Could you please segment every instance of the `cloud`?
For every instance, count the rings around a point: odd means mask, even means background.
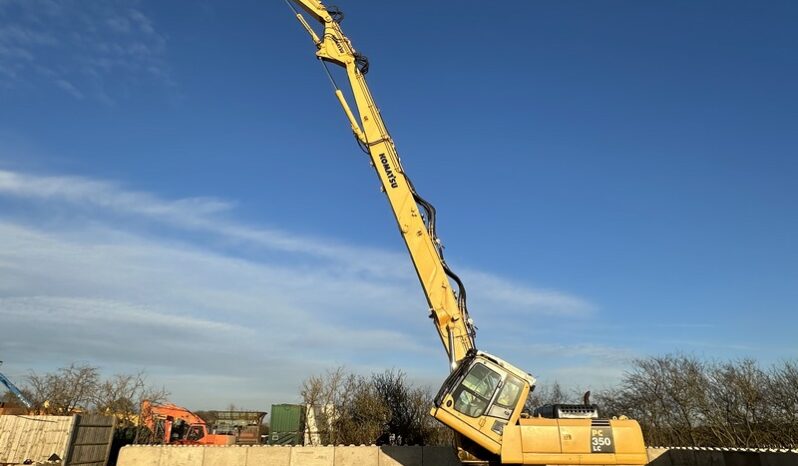
[[[234,218],[234,203],[203,196],[169,200],[155,194],[128,189],[117,183],[78,176],[44,175],[0,169],[0,203],[10,207],[0,213],[0,337],[7,360],[52,361],[46,371],[75,360],[91,360],[110,368],[146,367],[159,383],[206,379],[201,389],[169,386],[178,401],[200,407],[239,399],[261,404],[265,393],[290,394],[306,375],[343,363],[356,368],[413,367],[410,376],[427,380],[445,376],[446,362],[407,256],[396,252],[356,247],[321,237],[311,237],[246,223]],[[561,292],[536,290],[483,272],[469,270],[470,289],[477,302],[504,308],[491,319],[515,323],[515,330],[501,334],[501,342],[522,342],[528,337],[518,323],[520,315],[578,315],[593,307],[583,300]],[[230,380],[243,380],[230,400],[218,400],[218,392],[234,384]],[[272,381],[264,374],[280,374],[279,381]],[[270,394],[269,403],[286,401]]]
[[[39,45],[52,46],[57,45],[57,39],[51,34],[44,31],[38,31],[22,27],[16,24],[8,24],[0,28],[0,43],[14,43],[23,46],[34,46]]]
[[[585,316],[594,311],[595,307],[590,303],[580,298],[561,292],[550,290],[533,289],[521,284],[486,273],[473,270],[464,270],[462,274],[472,286],[477,287],[484,292],[478,302],[486,301],[485,307],[500,310],[506,307],[513,309],[534,309],[536,314],[568,316]]]
[[[0,222],[0,328],[0,340],[6,360],[35,356],[36,365],[50,360],[49,370],[75,360],[88,360],[114,370],[120,366],[145,367],[158,382],[175,377],[255,377],[255,373],[284,373],[290,365],[307,373],[347,361],[356,365],[370,358],[392,360],[392,354],[432,356],[432,332],[411,314],[385,310],[393,315],[368,322],[355,318],[385,307],[379,303],[389,300],[404,308],[413,306],[399,291],[322,269],[310,271],[288,265],[266,264],[232,258],[210,251],[149,240],[136,235],[90,228],[65,232],[48,232],[9,222]],[[179,400],[197,405],[219,398],[214,385],[208,383],[200,389],[169,387]],[[235,393],[241,399],[255,399],[258,390],[272,389],[262,380]],[[301,379],[290,380],[296,387]]]
[[[0,86],[17,91],[43,85],[52,85],[79,100],[89,97],[105,103],[114,103],[108,95],[118,95],[124,87],[152,84],[168,87],[175,86],[166,59],[166,37],[158,32],[152,20],[141,11],[137,1],[116,0],[112,1],[89,1],[67,0],[56,2],[44,0],[6,0],[0,3],[0,69],[5,70],[0,76]]]
[[[58,87],[62,89],[77,99],[81,101],[84,97],[83,93],[78,90],[72,83],[63,79],[56,79],[55,83]]]
[[[72,176],[43,176],[0,170],[0,194],[33,200],[55,203],[67,203],[77,207],[101,208],[126,216],[134,216],[167,224],[177,228],[206,232],[229,241],[245,242],[272,250],[303,255],[333,264],[345,265],[350,274],[367,273],[379,277],[406,281],[412,274],[407,257],[403,254],[346,245],[327,239],[304,236],[271,228],[261,228],[245,225],[222,216],[235,206],[231,202],[205,197],[166,200],[150,193],[127,190],[115,183]],[[522,310],[538,315],[585,316],[595,308],[583,299],[556,291],[536,289],[477,270],[464,270],[463,275],[469,286],[481,291],[475,295],[474,304],[480,307],[511,312]]]
[[[547,386],[557,382],[564,386],[577,390],[596,389],[616,384],[622,377],[632,360],[643,355],[624,346],[600,343],[569,343],[573,341],[586,341],[584,337],[571,338],[568,343],[546,340],[530,339],[526,342],[510,342],[497,346],[501,351],[516,354],[526,354],[530,356],[525,368],[538,378],[538,385]]]
[[[188,198],[175,201],[166,201],[148,193],[126,190],[115,183],[72,176],[38,176],[4,170],[0,170],[0,192],[10,196],[56,202],[65,202],[73,204],[111,209],[122,213],[147,216],[163,219],[173,218],[185,226],[198,222],[203,216],[230,209],[231,204],[212,198]]]

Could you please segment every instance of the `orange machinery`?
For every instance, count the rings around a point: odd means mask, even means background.
[[[141,407],[141,416],[143,424],[152,431],[156,442],[166,444],[201,445],[230,445],[235,444],[235,435],[223,435],[209,433],[206,422],[200,417],[187,409],[173,404],[157,404],[144,400]]]

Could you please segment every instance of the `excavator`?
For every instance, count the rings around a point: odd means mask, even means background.
[[[463,282],[445,263],[442,244],[436,234],[436,209],[419,195],[402,166],[397,150],[368,87],[365,76],[369,69],[368,58],[357,52],[342,30],[343,13],[337,7],[328,7],[318,0],[285,0],[316,46],[316,54],[328,76],[358,145],[368,155],[386,196],[424,292],[434,326],[447,354],[450,372],[434,399],[430,414],[455,432],[458,457],[463,464],[642,465],[648,461],[640,427],[636,421],[622,417],[605,420],[599,417],[598,408],[587,400],[581,405],[547,405],[528,413],[524,406],[537,381],[532,375],[494,355],[478,350],[475,344],[476,328],[469,315]],[[357,120],[344,93],[336,83],[328,65],[335,65],[344,69],[358,115]],[[304,14],[321,24],[321,32],[310,26]]]
[[[17,399],[27,411],[33,411],[33,404],[11,380],[0,372],[0,381]],[[6,408],[3,402],[0,400],[0,414],[4,414],[7,410],[9,414],[13,413],[16,414],[16,410],[13,408]],[[0,366],[3,366],[3,361],[0,361]]]
[[[8,391],[14,395],[24,407],[25,409],[29,411],[33,410],[33,404],[22,392],[18,387],[14,384],[4,375],[0,372],[0,383],[6,387]],[[6,408],[1,401],[0,404],[0,414],[3,414],[7,409],[9,413],[16,412],[11,408]],[[0,365],[2,365],[3,361],[0,361]]]
[[[141,403],[141,414],[142,424],[152,432],[156,443],[182,445],[233,445],[236,439],[235,435],[223,435],[209,433],[206,422],[199,416],[187,409],[173,404],[157,404],[146,400]]]

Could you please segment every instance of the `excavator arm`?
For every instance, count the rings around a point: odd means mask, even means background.
[[[32,402],[28,400],[25,396],[7,377],[0,373],[0,383],[6,387],[11,393],[15,395],[20,402],[29,410],[33,408]],[[1,360],[0,364],[2,364]]]
[[[368,60],[356,51],[342,31],[339,23],[343,15],[336,9],[329,9],[317,0],[294,0],[305,12],[322,24],[323,30],[320,35],[308,24],[303,15],[294,9],[297,18],[309,34],[317,49],[316,55],[321,61],[344,67],[359,118],[356,118],[342,90],[335,86],[335,94],[361,147],[367,152],[380,180],[411,258],[429,306],[431,317],[449,358],[452,369],[475,347],[475,328],[468,315],[464,288],[461,281],[448,267],[443,258],[443,248],[435,233],[435,208],[419,196],[404,171],[394,143],[388,132],[365,79],[368,68]]]

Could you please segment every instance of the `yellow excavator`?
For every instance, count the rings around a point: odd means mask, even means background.
[[[442,244],[436,236],[434,207],[419,195],[402,167],[396,148],[367,85],[368,60],[356,51],[341,29],[342,12],[317,0],[285,0],[316,46],[316,57],[321,61],[333,84],[335,94],[348,120],[357,142],[369,156],[396,219],[426,297],[433,322],[448,356],[451,371],[434,400],[431,415],[455,431],[459,458],[464,463],[487,464],[614,465],[642,465],[648,461],[639,423],[629,419],[600,419],[595,405],[550,405],[527,412],[524,405],[535,384],[535,377],[493,355],[477,350],[475,343],[476,329],[466,307],[466,294],[462,282],[449,268],[444,260]],[[338,65],[345,70],[358,113],[357,119],[341,89],[336,84],[326,64]],[[321,24],[322,32],[317,32],[305,19],[303,12]]]

